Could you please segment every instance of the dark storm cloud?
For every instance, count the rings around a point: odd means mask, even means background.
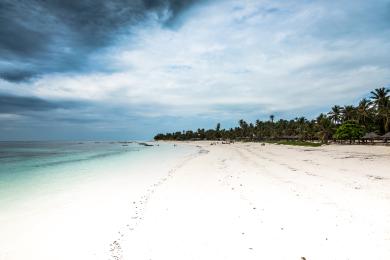
[[[144,21],[149,13],[155,13],[160,22],[168,26],[172,26],[186,8],[199,1],[193,0],[115,0],[111,1],[101,0],[23,0],[19,1],[9,0],[0,0],[0,77],[6,80],[15,82],[24,81],[37,75],[53,72],[76,71],[83,71],[91,69],[99,69],[88,63],[88,58],[90,54],[102,48],[110,45],[116,38],[120,34],[130,27]],[[163,15],[168,12],[169,16]]]
[[[30,112],[49,111],[57,109],[71,109],[76,108],[82,106],[81,102],[65,101],[50,101],[34,97],[30,97],[16,96],[4,94],[0,94],[0,114],[3,113],[21,114],[24,112]]]
[[[2,78],[10,82],[19,82],[26,81],[30,79],[34,76],[34,73],[30,71],[29,71],[10,70],[6,71],[0,71],[0,78]]]

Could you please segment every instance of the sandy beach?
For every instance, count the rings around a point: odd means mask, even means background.
[[[211,145],[206,142],[188,144],[198,146],[200,152],[186,159],[170,170],[165,181],[157,183],[155,187],[134,203],[134,207],[138,207],[128,228],[112,245],[112,255],[114,259],[331,259],[390,259],[390,174],[388,170],[390,165],[390,147],[366,146],[341,146],[333,145],[314,148],[244,143]]]
[[[390,260],[390,0],[319,1],[243,0],[0,0],[0,260]]]
[[[112,171],[108,178],[83,182],[49,196],[32,199],[16,209],[1,212],[0,259],[138,259],[143,260],[178,259],[307,259],[390,259],[390,147],[378,146],[366,146],[330,145],[316,148],[253,143],[243,143],[210,145],[210,142],[176,143],[176,149],[186,151],[172,157],[148,157],[142,167],[106,165],[99,171]],[[192,149],[182,149],[185,145]],[[127,173],[124,177],[118,173]],[[173,147],[175,143],[167,143]]]

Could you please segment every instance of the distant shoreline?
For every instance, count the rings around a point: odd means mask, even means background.
[[[346,143],[332,142],[327,143],[329,144],[324,144],[317,142],[308,142],[280,141],[240,141],[220,140],[157,140],[156,143],[166,143],[189,144],[193,143],[194,144],[198,143],[200,144],[205,143],[212,144],[210,143],[223,144],[245,143],[248,144],[271,144],[280,145],[303,146],[309,146],[313,147],[328,146],[341,146],[339,145],[346,146],[381,146],[390,147],[390,142],[385,143],[383,142],[375,142],[371,143],[371,142],[364,143],[360,142],[351,143],[345,142]]]

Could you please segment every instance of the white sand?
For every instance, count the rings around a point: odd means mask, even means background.
[[[201,145],[210,152],[203,153],[178,167],[167,182],[155,189],[141,214],[143,219],[135,229],[126,233],[119,243],[121,249],[116,252],[117,259],[303,259],[390,259],[390,147],[354,146],[330,146],[318,148],[307,148],[287,146],[248,144],[223,145],[211,146],[206,142]]]
[[[188,145],[199,145],[202,152],[179,158],[163,165],[150,163],[148,168],[126,181],[114,179],[108,182],[95,184],[95,192],[87,195],[81,189],[71,195],[83,198],[79,202],[26,216],[25,221],[1,218],[0,259],[129,259],[133,260],[180,259],[214,260],[219,259],[315,259],[390,259],[390,147],[364,146],[328,146],[316,148],[240,143],[229,145],[211,145],[207,142],[188,143]],[[7,230],[3,229],[4,221],[8,221]]]

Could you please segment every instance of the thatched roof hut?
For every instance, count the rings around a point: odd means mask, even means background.
[[[390,132],[386,133],[385,135],[381,136],[381,138],[386,140],[390,140]]]
[[[374,132],[369,132],[371,133],[367,133],[361,138],[364,139],[369,139],[373,140],[371,139],[376,139],[380,138],[380,136]]]

